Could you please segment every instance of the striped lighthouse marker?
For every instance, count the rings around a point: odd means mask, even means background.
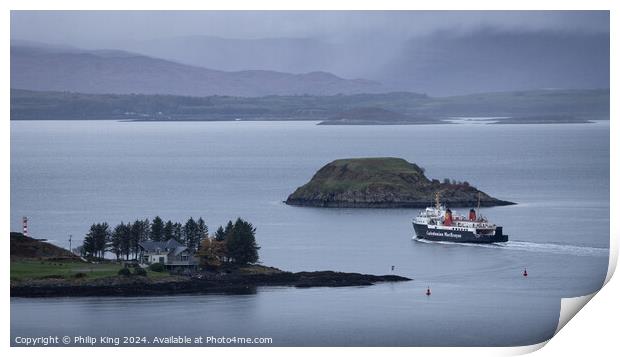
[[[28,218],[25,216],[22,217],[23,234],[24,236],[28,236]]]

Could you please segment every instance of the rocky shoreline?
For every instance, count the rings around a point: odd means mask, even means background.
[[[190,276],[171,276],[164,279],[155,280],[147,277],[112,277],[89,280],[70,279],[43,279],[11,282],[10,297],[42,297],[97,296],[143,296],[208,293],[250,293],[258,287],[263,286],[286,286],[302,288],[321,287],[366,286],[381,282],[397,282],[413,280],[405,277],[394,275],[375,275],[329,271],[299,272],[280,272],[265,274],[213,274]]]
[[[429,201],[378,201],[343,200],[339,199],[332,200],[326,199],[300,199],[290,198],[283,202],[294,206],[311,207],[334,208],[425,208],[430,205]],[[465,200],[463,201],[450,201],[450,207],[474,207],[478,204],[473,200]],[[491,203],[484,202],[479,205],[482,207],[503,206],[516,204],[508,201],[496,200]]]

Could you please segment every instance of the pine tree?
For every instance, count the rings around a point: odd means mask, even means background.
[[[226,234],[223,227],[221,226],[219,226],[215,234],[215,240],[220,242],[225,240]]]
[[[120,232],[122,236],[120,244],[121,255],[125,256],[125,260],[129,260],[129,256],[131,252],[132,225],[129,221],[128,223],[124,225],[121,223],[122,227]]]
[[[199,217],[198,221],[197,222],[197,228],[199,236],[199,239],[200,241],[208,237],[208,227],[202,217]]]
[[[184,243],[183,234],[183,228],[182,224],[177,222],[173,224],[173,231],[172,238],[181,243]]]
[[[156,216],[153,220],[153,221],[150,227],[150,238],[154,241],[159,241],[164,240],[164,223],[162,219],[158,216]]]
[[[174,225],[171,220],[167,221],[164,227],[164,240],[167,241],[171,239],[174,239]]]
[[[136,220],[132,225],[131,229],[130,250],[133,254],[135,259],[137,259],[140,250],[139,243],[149,239],[150,228],[149,227],[150,225],[148,219],[143,220]]]
[[[189,249],[191,251],[197,251],[200,239],[199,235],[198,225],[194,219],[190,217],[183,227],[183,231],[185,238],[185,244]]]
[[[104,222],[99,225],[98,229],[97,242],[97,247],[101,258],[104,258],[105,253],[108,249],[111,237],[109,226],[107,222]]]
[[[145,218],[142,222],[142,236],[140,241],[142,241],[150,239],[150,222],[148,218]]]
[[[91,257],[95,256],[96,248],[95,238],[96,226],[95,224],[92,224],[89,231],[84,238],[83,243],[83,248],[85,256],[90,257]]]
[[[120,224],[115,227],[112,233],[111,240],[111,245],[110,243],[111,250],[115,255],[118,261],[123,254],[122,248],[124,236],[124,229],[126,227],[122,221]]]
[[[105,222],[103,223],[99,223],[93,224],[84,239],[84,248],[86,255],[92,257],[103,258],[106,250],[107,250],[111,235],[110,233],[108,224]]]
[[[232,233],[234,227],[233,222],[229,220],[224,230],[224,236],[226,237],[231,233]]]
[[[135,257],[137,256],[138,249],[138,245],[140,240],[141,232],[140,234],[141,228],[141,221],[137,220],[131,225],[131,231],[129,243],[129,249],[131,254]]]
[[[242,265],[257,262],[259,258],[258,253],[260,247],[256,244],[255,235],[256,230],[251,223],[238,218],[226,240],[227,255],[232,259],[235,264]]]

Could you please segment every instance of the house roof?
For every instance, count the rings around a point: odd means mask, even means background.
[[[187,250],[187,247],[183,246],[179,246],[174,249],[173,255],[178,255],[184,251]]]
[[[147,240],[139,243],[139,246],[143,249],[148,252],[155,252],[159,250],[161,252],[172,252],[176,255],[188,248],[182,244],[174,239],[171,239],[167,241],[159,241]]]

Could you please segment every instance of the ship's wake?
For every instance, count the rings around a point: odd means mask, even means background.
[[[437,241],[432,241],[424,239],[413,238],[417,241],[425,243],[468,246],[493,249],[501,249],[523,251],[538,253],[543,253],[560,254],[582,256],[609,256],[609,249],[607,248],[592,247],[553,243],[539,243],[523,241],[511,241],[499,243],[485,244],[466,243]]]

